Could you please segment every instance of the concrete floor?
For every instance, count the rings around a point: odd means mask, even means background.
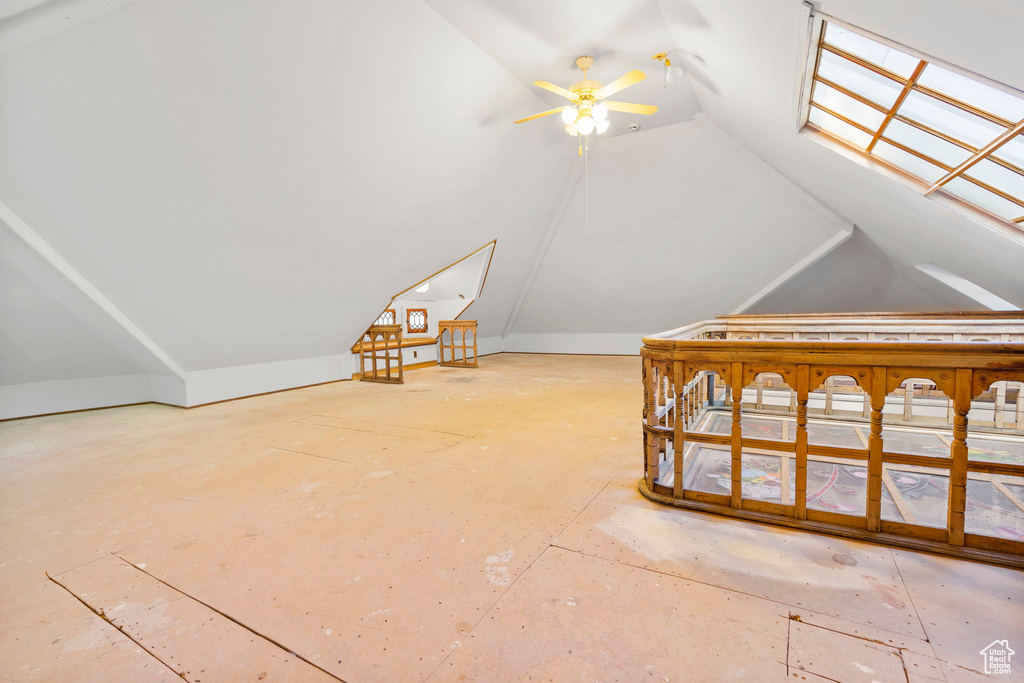
[[[638,358],[500,354],[482,359],[479,370],[430,368],[409,373],[404,387],[344,382],[187,410],[147,405],[9,422],[0,425],[0,603],[3,607],[0,670],[7,681],[194,681],[703,680],[967,681],[982,678],[982,648],[999,638],[1020,652],[1013,679],[1024,680],[1024,575],[1011,570],[660,507],[640,497],[635,487],[640,471],[640,366]]]

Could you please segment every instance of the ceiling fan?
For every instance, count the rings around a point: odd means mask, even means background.
[[[527,117],[513,122],[518,124],[560,112],[567,133],[572,136],[582,135],[586,136],[593,132],[602,133],[610,126],[607,117],[608,111],[614,111],[648,115],[654,114],[657,110],[657,106],[610,101],[604,98],[646,79],[645,73],[634,69],[604,87],[600,82],[587,79],[587,71],[592,67],[594,60],[591,56],[580,56],[575,63],[582,70],[584,78],[566,89],[546,81],[534,81],[533,84],[555,93],[573,102],[575,106],[563,106]]]

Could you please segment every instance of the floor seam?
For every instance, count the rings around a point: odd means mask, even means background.
[[[95,609],[84,600],[59,581],[47,573],[46,575],[49,580],[64,590],[89,610],[97,617],[109,625],[141,649],[163,665],[175,675],[185,680],[188,680],[183,672],[177,671],[121,628],[115,624],[100,610]]]
[[[707,586],[768,602],[789,608],[801,610],[806,613],[816,614],[835,619],[844,619],[834,615],[805,607],[801,605],[796,605],[759,595],[693,578],[670,573],[665,571],[601,556],[552,543],[550,547],[556,548],[601,560],[655,573],[675,579]],[[854,621],[846,619],[852,623],[882,631],[906,638],[910,638],[924,642],[928,642],[919,638],[881,627]],[[891,645],[886,644],[887,647],[896,647]]]
[[[468,639],[475,630],[483,621],[496,605],[530,569],[552,546],[549,544],[536,556],[496,598],[484,613],[463,637],[462,641]],[[449,652],[427,676],[423,679],[424,683],[430,679],[459,648],[455,648]]]
[[[932,650],[932,654],[937,658],[937,653],[931,643],[929,634],[913,599],[911,592],[902,574],[902,571],[899,565],[898,560],[894,553],[892,548],[888,548],[889,552],[896,570],[907,596],[914,613],[925,636],[924,642],[928,642]]]
[[[346,683],[343,679],[272,638],[256,630],[228,614],[197,598],[186,592],[179,589],[142,568],[126,560],[121,556],[111,553],[115,557],[142,573],[169,588],[215,612],[226,619],[268,642],[305,663],[313,667],[341,683]]]

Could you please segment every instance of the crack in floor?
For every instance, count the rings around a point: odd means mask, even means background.
[[[115,553],[109,553],[120,561],[168,588],[214,612],[224,618],[305,663],[320,671],[340,683],[346,683],[343,679],[320,666],[276,640],[254,629],[243,622],[167,582]],[[111,621],[101,610],[97,612],[89,605],[75,595],[83,604],[127,636],[140,647],[153,654],[140,643]],[[70,593],[72,592],[63,585],[61,586]],[[185,678],[184,674],[179,673],[180,677]]]
[[[185,680],[188,680],[183,672],[177,671],[153,652],[144,646],[121,627],[116,624],[104,613],[102,609],[98,610],[94,608],[83,599],[72,591],[65,585],[47,573],[47,579],[55,584],[64,590],[73,597],[95,615],[101,619],[127,638],[142,650],[159,662],[177,676]]]

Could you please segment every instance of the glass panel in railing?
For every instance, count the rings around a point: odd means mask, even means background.
[[[883,470],[883,485],[893,502],[892,506],[882,505],[882,519],[930,527],[945,528],[947,524],[948,496],[948,473],[944,470],[886,463]]]
[[[755,500],[785,505],[793,505],[795,498],[795,460],[793,454],[786,453],[772,454],[761,451],[752,452],[745,448],[742,454],[742,468],[741,481],[742,497]]]
[[[741,423],[743,437],[756,439],[780,441],[795,441],[795,394],[780,374],[769,372],[759,373],[743,390],[743,413]]]
[[[684,489],[726,495],[731,494],[731,452],[728,446],[721,446],[709,444],[701,444],[696,449],[692,457],[688,457],[684,478]]]
[[[1024,492],[1024,477],[1015,477],[969,473],[966,489],[965,531],[969,533],[1024,542],[1024,501],[1021,497]]]
[[[907,378],[887,396],[883,412],[883,448],[884,452],[941,457],[949,457],[951,432],[950,419],[950,400],[936,385],[933,380],[926,378]]]
[[[807,508],[855,516],[865,516],[867,495],[867,475],[866,462],[852,460],[841,458],[830,458],[819,456],[809,456],[807,467]]]

